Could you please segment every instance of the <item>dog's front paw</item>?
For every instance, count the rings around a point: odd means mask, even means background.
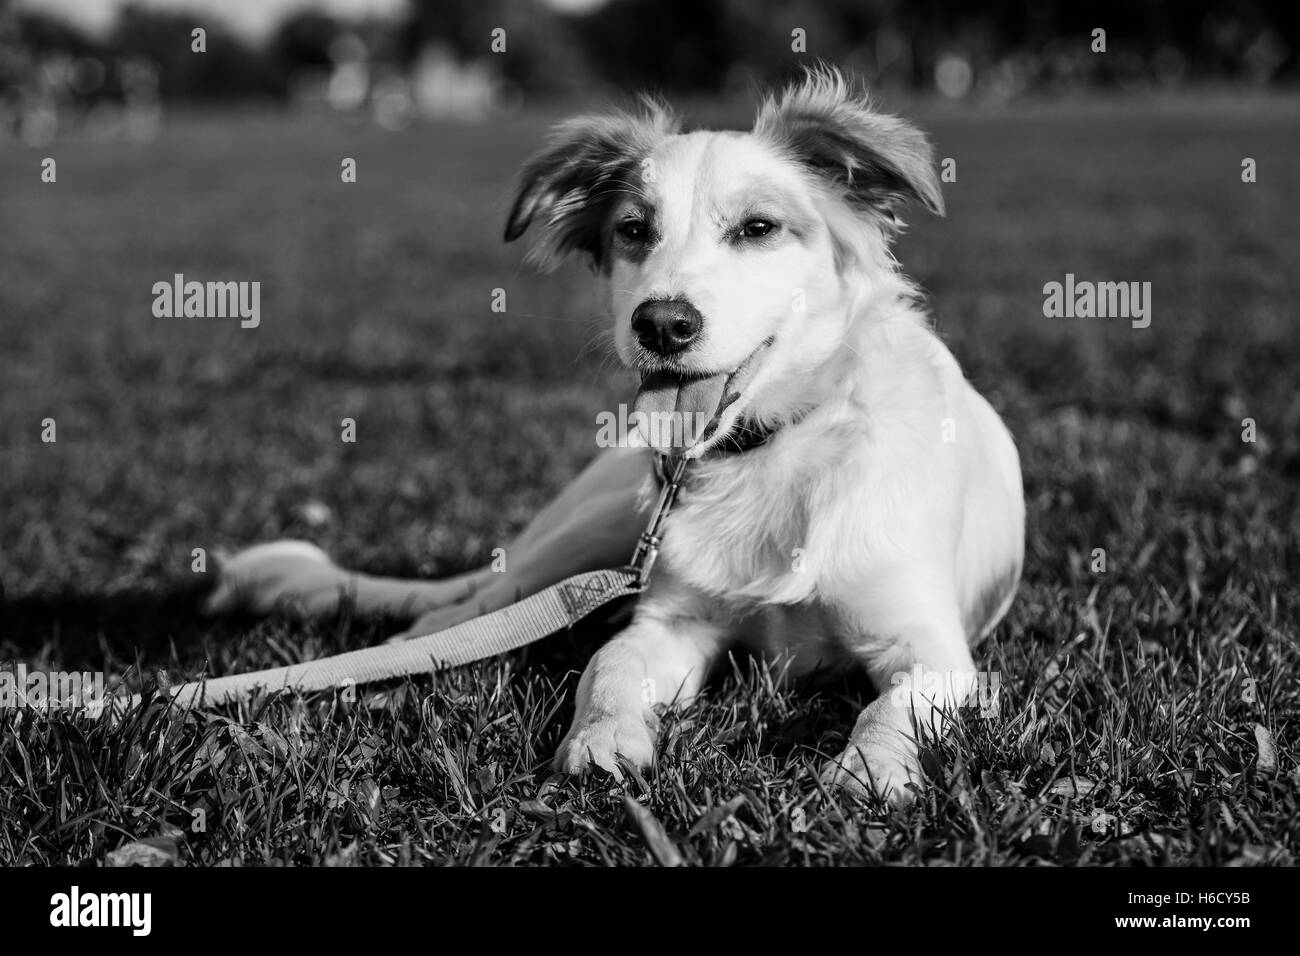
[[[655,744],[655,732],[641,715],[620,715],[585,719],[571,727],[560,745],[554,760],[554,769],[558,772],[580,775],[594,765],[610,772],[621,780],[622,774],[618,760],[619,755],[638,768],[648,767],[653,763]]]
[[[913,786],[919,784],[922,779],[919,762],[896,751],[851,744],[838,757],[824,765],[821,772],[821,779],[825,785],[839,789],[851,795],[864,798],[879,797],[891,806],[900,807],[910,804],[916,798]]]
[[[323,550],[307,542],[286,540],[251,547],[232,556],[217,558],[217,586],[204,602],[203,611],[207,614],[220,614],[244,611],[262,615],[278,613],[297,618],[323,616],[335,612],[350,585],[351,574],[333,563]]]
[[[915,799],[914,787],[923,781],[916,739],[905,709],[895,706],[888,697],[881,697],[868,706],[860,716],[852,732],[847,746],[838,758],[825,764],[820,775],[824,783],[860,797],[878,796],[894,807],[906,806]]]

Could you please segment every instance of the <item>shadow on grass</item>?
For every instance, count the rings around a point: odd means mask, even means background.
[[[160,662],[169,657],[173,646],[182,651],[206,638],[234,638],[242,629],[239,621],[202,618],[197,608],[209,586],[201,582],[189,588],[170,591],[126,591],[108,595],[56,593],[5,600],[2,610],[4,622],[0,647],[5,656],[29,661],[33,656],[66,669],[102,668],[106,659],[135,659]]]
[[[407,622],[357,617],[347,611],[305,622],[274,616],[235,615],[206,618],[199,608],[211,586],[200,581],[189,587],[167,591],[128,590],[109,595],[54,593],[8,600],[0,604],[4,623],[0,635],[0,660],[17,660],[71,670],[138,665],[144,670],[203,660],[206,648],[228,647],[269,638],[286,645],[314,643],[324,653],[333,654],[379,644],[389,635],[403,630]],[[631,605],[595,613],[572,628],[556,634],[523,651],[527,667],[560,681],[568,671],[580,671],[599,646],[625,624],[631,613]],[[272,666],[281,662],[268,659],[258,666]]]

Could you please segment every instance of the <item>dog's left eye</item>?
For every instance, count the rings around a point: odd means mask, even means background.
[[[741,228],[740,236],[744,238],[760,238],[768,235],[774,231],[777,227],[774,223],[763,219],[755,219],[748,220]]]
[[[647,228],[645,222],[638,220],[626,220],[616,227],[617,234],[630,243],[642,243],[646,241],[647,235]]]

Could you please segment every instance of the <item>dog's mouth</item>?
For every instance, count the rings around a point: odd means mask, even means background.
[[[638,428],[646,443],[664,453],[696,457],[729,433],[739,421],[742,410],[739,403],[759,367],[761,357],[773,343],[774,337],[765,340],[734,370],[711,373],[689,373],[661,370],[644,373],[641,384],[633,403],[634,412],[639,414]]]

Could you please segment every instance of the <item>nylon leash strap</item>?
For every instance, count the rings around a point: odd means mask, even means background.
[[[638,594],[646,589],[660,546],[665,521],[674,504],[689,460],[680,458],[662,464],[662,486],[657,504],[629,565],[578,574],[496,611],[452,627],[398,643],[375,646],[292,665],[186,683],[171,689],[172,700],[180,707],[214,706],[239,700],[259,689],[270,692],[292,689],[301,692],[319,691],[351,684],[363,684],[469,664],[523,647],[574,625],[599,608],[619,598]],[[113,703],[126,703],[121,697]]]

